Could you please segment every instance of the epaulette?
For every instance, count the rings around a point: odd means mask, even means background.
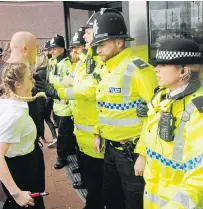
[[[148,67],[149,65],[147,63],[140,59],[137,59],[133,61],[134,65],[137,66],[140,70]]]
[[[201,114],[203,111],[203,96],[200,96],[195,98],[192,100],[193,103]]]

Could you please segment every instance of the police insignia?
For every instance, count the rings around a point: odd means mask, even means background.
[[[121,88],[109,87],[109,93],[121,93]]]
[[[52,45],[54,42],[54,38],[52,38],[50,42]]]
[[[95,18],[93,26],[93,32],[94,36],[98,33],[98,29],[99,29],[97,20]]]
[[[76,42],[78,40],[79,36],[78,32],[76,32],[73,38],[73,42]]]
[[[95,66],[95,63],[92,57],[90,56],[87,57],[86,66],[86,72],[87,74],[91,74],[94,70]]]

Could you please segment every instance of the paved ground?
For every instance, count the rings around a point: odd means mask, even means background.
[[[84,203],[79,197],[75,191],[71,186],[72,184],[68,178],[67,173],[67,169],[65,168],[60,170],[56,170],[54,169],[54,165],[56,157],[56,150],[54,149],[49,149],[47,148],[47,144],[45,144],[43,148],[44,155],[46,168],[46,191],[50,193],[49,196],[48,196],[44,198],[45,202],[45,205],[46,209],[81,209],[84,207]],[[50,139],[50,133],[48,130],[46,133],[46,137]],[[3,198],[3,196],[0,187],[0,202]],[[0,209],[2,208],[1,205],[1,201],[0,204]]]

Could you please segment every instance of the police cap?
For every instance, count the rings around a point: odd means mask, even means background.
[[[55,47],[65,48],[65,44],[64,37],[60,35],[56,34],[55,37],[52,38],[50,42],[50,48],[57,48]]]
[[[126,41],[131,41],[135,39],[131,37],[128,34],[127,29],[124,18],[120,12],[116,10],[107,8],[109,9],[101,9],[94,21],[93,30],[93,40],[91,45],[93,46],[98,44],[103,41],[111,39],[121,38],[125,40]]]

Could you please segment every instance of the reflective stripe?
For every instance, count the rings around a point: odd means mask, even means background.
[[[147,147],[146,150],[146,152],[147,156],[154,160],[158,160],[160,162],[164,165],[168,167],[170,167],[174,169],[175,170],[181,170],[185,172],[195,169],[200,165],[203,163],[203,154],[202,154],[191,159],[184,163],[180,163],[173,161],[170,159],[164,157],[158,153],[154,151],[153,151]]]
[[[136,117],[135,118],[121,119],[110,119],[102,117],[99,117],[99,123],[112,126],[131,126],[136,125],[140,123],[141,123],[141,122],[140,118]]]
[[[147,191],[144,192],[144,197],[145,197],[151,202],[156,204],[161,207],[165,206],[167,203],[167,201],[163,200],[158,196],[150,193]]]
[[[172,201],[174,201],[182,205],[184,208],[189,209],[201,209],[203,208],[197,207],[196,207],[194,203],[192,201],[185,193],[179,192],[172,198]],[[151,202],[156,204],[161,207],[163,207],[169,202],[162,199],[157,195],[152,194],[145,190],[144,194],[144,198],[145,197]]]
[[[69,100],[73,100],[74,99],[73,90],[72,88],[67,88],[66,93]]]
[[[179,128],[174,140],[174,147],[173,151],[172,160],[179,162],[182,162],[183,155],[184,151],[185,141],[183,138],[183,131],[186,124],[190,118],[190,116],[196,107],[195,106],[192,102],[191,102],[183,113],[180,124]]]
[[[125,110],[134,109],[132,108],[137,108],[138,104],[142,103],[143,100],[141,99],[136,100],[131,102],[121,104],[119,103],[115,103],[101,102],[97,102],[98,106],[108,109],[112,109],[124,111]]]
[[[94,129],[94,127],[92,126],[83,125],[79,124],[75,124],[76,128],[79,130],[85,131],[93,133]]]
[[[134,66],[133,62],[129,64],[128,65],[126,71],[125,71],[123,80],[122,93],[124,103],[131,102],[129,101],[130,89],[130,83],[133,73],[135,69],[135,64]]]
[[[190,209],[196,209],[196,207],[192,200],[190,199],[188,195],[182,192],[177,192],[173,198],[171,199],[174,201],[180,204],[185,208]]]

